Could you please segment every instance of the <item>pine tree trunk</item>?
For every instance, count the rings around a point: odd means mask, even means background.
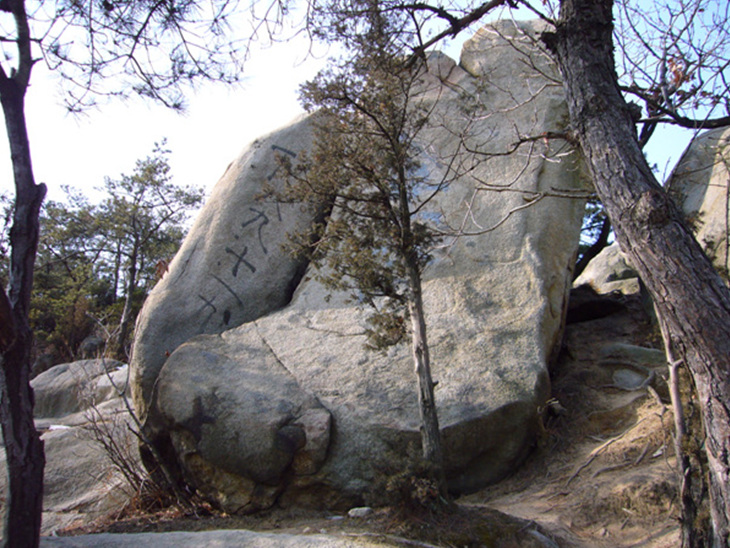
[[[128,271],[128,281],[126,291],[124,306],[120,321],[120,329],[116,352],[116,358],[122,361],[127,361],[127,357],[126,347],[129,336],[132,312],[132,302],[137,283],[137,263],[138,255],[137,253],[138,245],[135,241],[130,260],[130,265]]]
[[[614,66],[612,32],[612,0],[562,0],[560,20],[556,32],[545,34],[544,41],[555,54],[563,76],[571,123],[584,155],[599,197],[603,203],[614,227],[622,249],[627,252],[654,300],[658,314],[667,329],[668,345],[690,370],[696,385],[704,420],[709,474],[711,516],[713,524],[713,547],[727,547],[730,534],[730,292],[682,220],[681,214],[655,179],[639,147],[631,113],[619,90]]]
[[[427,340],[426,325],[423,306],[420,274],[416,264],[407,264],[407,268],[409,283],[409,312],[411,320],[412,351],[414,367],[418,383],[419,403],[419,409],[421,424],[422,455],[438,483],[441,495],[445,497],[447,493],[443,460],[443,449],[434,393],[434,385],[431,374],[429,349]]]
[[[9,305],[12,327],[4,326],[3,332],[13,332],[10,337],[0,337],[5,340],[0,349],[2,396],[0,400],[0,414],[8,468],[8,489],[4,527],[5,547],[33,547],[39,545],[42,510],[43,474],[45,462],[43,444],[33,422],[33,395],[30,383],[32,336],[28,320],[34,267],[39,235],[39,211],[45,192],[45,185],[35,185],[32,169],[31,158],[24,113],[24,87],[12,79],[2,78],[0,82],[0,95],[11,152],[16,192],[15,212],[10,236],[11,248],[11,265],[8,295],[4,302]]]

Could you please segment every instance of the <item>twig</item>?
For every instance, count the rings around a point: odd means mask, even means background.
[[[632,463],[627,461],[622,463],[605,467],[600,469],[596,471],[592,474],[591,478],[595,478],[602,473],[612,471],[623,468],[631,464]]]
[[[192,509],[193,505],[188,497],[180,487],[173,477],[172,474],[157,449],[146,435],[142,425],[132,407],[126,394],[130,372],[128,365],[126,386],[124,390],[120,390],[116,385],[107,370],[107,378],[122,400],[129,414],[135,425],[136,429],[129,426],[130,431],[141,441],[150,452],[169,486],[173,491],[178,502],[187,509]]]
[[[647,454],[649,449],[651,445],[651,441],[647,441],[642,452],[639,456],[634,462],[635,466],[639,464]]]
[[[567,488],[570,484],[580,473],[583,470],[590,465],[593,461],[600,453],[602,451],[613,443],[619,440],[632,430],[648,417],[644,417],[638,421],[618,436],[611,438],[592,451],[588,460],[578,468],[574,474],[568,479],[564,487]]]
[[[662,416],[666,410],[666,406],[661,399],[661,398],[655,389],[650,385],[648,387],[647,385],[647,390],[657,402],[660,406],[662,410]]]

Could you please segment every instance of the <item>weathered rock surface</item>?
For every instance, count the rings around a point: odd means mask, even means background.
[[[612,371],[612,380],[615,387],[628,391],[633,391],[642,389],[651,384],[657,379],[655,372],[667,364],[664,351],[623,343],[611,343],[602,347],[598,353],[599,360],[598,365]]]
[[[240,530],[231,531],[183,532],[161,533],[117,534],[103,534],[72,537],[43,538],[40,545],[44,548],[196,548],[203,546],[210,548],[227,548],[235,546],[244,546],[248,548],[375,548],[385,546],[397,546],[398,544],[363,538],[319,534],[313,535],[303,535],[264,533]]]
[[[113,432],[118,446],[127,449],[130,464],[140,466],[136,440],[127,427],[128,415],[117,390],[126,386],[127,366],[112,360],[86,360],[53,367],[32,380],[36,401],[36,426],[42,434],[46,459],[44,486],[42,533],[47,535],[76,524],[85,524],[122,507],[129,497],[120,475],[112,467],[108,457],[99,444],[95,442],[89,429],[91,416],[109,433]],[[5,493],[7,477],[3,473],[0,477],[0,493]],[[5,468],[5,454],[3,449],[0,453],[0,468]]]
[[[249,512],[271,506],[281,489],[277,487],[285,478],[285,474],[312,474],[322,466],[329,443],[331,414],[309,393],[303,389],[269,349],[265,341],[253,330],[236,337],[227,332],[221,336],[208,336],[181,346],[175,353],[174,367],[164,367],[158,381],[160,388],[155,404],[168,430],[188,480],[229,512]]]
[[[84,410],[93,402],[101,403],[117,396],[113,383],[122,388],[126,386],[127,366],[115,360],[92,359],[57,365],[37,376],[31,382],[35,397],[34,415],[38,418],[58,418]]]
[[[574,288],[585,284],[590,285],[598,294],[604,294],[616,291],[626,294],[637,293],[640,289],[638,273],[630,263],[628,258],[621,250],[617,241],[602,250],[597,256],[593,258],[582,273],[574,282]]]
[[[727,279],[730,272],[730,256],[728,252],[730,227],[728,221],[730,214],[730,128],[721,128],[704,132],[693,140],[673,172],[667,184],[667,188],[684,212],[698,240],[718,271]]]
[[[387,475],[401,472],[420,450],[419,413],[408,343],[378,354],[363,350],[365,315],[340,295],[330,295],[306,276],[286,308],[273,313],[262,305],[251,318],[242,312],[221,322],[221,301],[215,300],[216,316],[198,289],[178,282],[184,278],[207,284],[216,298],[237,295],[243,303],[264,290],[266,278],[282,279],[273,267],[247,269],[227,248],[257,249],[270,262],[288,226],[275,234],[262,224],[245,235],[216,218],[237,219],[256,206],[256,179],[247,179],[245,201],[226,175],[196,224],[192,242],[210,242],[206,247],[188,242],[172,265],[165,284],[146,307],[133,362],[139,396],[149,408],[148,427],[159,443],[173,447],[180,469],[189,482],[230,511],[249,511],[274,502],[343,508],[364,502],[377,502]],[[436,252],[434,261],[425,272],[424,293],[438,409],[446,448],[446,470],[452,491],[470,492],[509,473],[530,449],[541,406],[549,394],[548,365],[559,339],[584,205],[575,191],[585,188],[575,153],[561,140],[526,141],[512,157],[502,156],[523,136],[563,130],[568,117],[560,85],[540,73],[558,75],[537,45],[538,29],[524,22],[525,36],[510,21],[483,29],[466,45],[462,68],[443,55],[431,58],[432,76],[424,85],[424,100],[439,99],[435,119],[449,121],[458,110],[459,90],[480,90],[491,111],[478,122],[473,139],[494,155],[429,203],[431,214],[446,213],[448,223],[476,233]],[[437,174],[441,159],[455,146],[450,132],[434,127],[423,135],[424,162]],[[270,154],[271,147],[305,143],[307,138],[300,124],[269,136],[253,148]],[[189,336],[214,324],[220,335]],[[155,349],[156,357],[150,357],[151,343],[174,340],[179,342]],[[185,338],[157,374],[165,349],[172,350]],[[234,264],[240,268],[234,292],[229,282]],[[152,318],[174,315],[161,326],[152,326]],[[505,46],[505,36],[519,40],[519,47]],[[272,282],[272,286],[291,288],[295,275],[287,283]],[[216,262],[205,255],[217,253]]]
[[[265,203],[259,200],[265,183],[274,180],[279,166],[277,154],[296,156],[311,140],[308,120],[300,118],[287,127],[253,142],[229,166],[194,223],[181,248],[170,265],[168,272],[150,294],[138,318],[131,366],[133,395],[136,409],[143,418],[151,395],[152,387],[167,356],[192,336],[204,333],[218,333],[262,316],[287,304],[303,272],[304,264],[280,250],[288,232],[297,232],[310,224],[317,215],[300,210],[299,206]]]

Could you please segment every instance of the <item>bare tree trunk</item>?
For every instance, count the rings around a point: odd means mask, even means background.
[[[563,77],[572,128],[581,147],[598,194],[612,222],[622,249],[627,252],[654,300],[659,317],[665,325],[669,340],[665,342],[688,367],[696,384],[705,426],[711,513],[713,525],[713,547],[727,547],[730,534],[730,292],[684,223],[678,210],[655,179],[639,147],[631,112],[619,91],[614,65],[612,34],[612,0],[562,0],[560,21],[555,32],[544,34],[544,41],[556,55]]]
[[[675,455],[679,486],[678,498],[681,511],[681,548],[708,546],[709,531],[697,530],[698,518],[699,500],[695,500],[693,493],[693,476],[692,463],[689,446],[689,436],[680,387],[679,369],[682,361],[675,359],[673,349],[665,343],[671,339],[667,333],[667,327],[662,323],[661,327],[664,340],[669,372],[669,389],[674,421],[674,441]],[[701,470],[696,475],[701,477]]]
[[[409,300],[409,310],[412,331],[411,338],[414,367],[418,382],[419,402],[419,410],[421,422],[421,434],[423,459],[430,467],[439,485],[439,490],[442,496],[446,497],[447,491],[444,469],[443,447],[436,406],[434,391],[434,383],[432,379],[430,367],[430,359],[422,297],[422,292],[420,274],[416,264],[407,264],[406,268],[408,274],[410,295]]]
[[[45,462],[43,444],[33,422],[33,395],[30,383],[32,336],[28,320],[35,259],[39,236],[39,211],[45,192],[45,185],[36,185],[34,181],[24,110],[25,87],[10,78],[2,77],[0,81],[0,95],[11,152],[16,191],[16,202],[10,238],[12,249],[8,296],[2,299],[10,309],[12,325],[3,327],[3,331],[10,334],[0,338],[8,340],[0,347],[2,366],[0,416],[7,459],[8,477],[8,494],[4,527],[5,545],[9,547],[31,547],[39,545],[42,509],[43,473]]]
[[[126,347],[130,329],[132,312],[132,300],[137,284],[137,262],[138,256],[137,254],[138,244],[135,240],[130,260],[130,265],[128,271],[128,279],[124,306],[120,321],[119,337],[117,342],[116,357],[123,361],[127,361],[127,357]]]

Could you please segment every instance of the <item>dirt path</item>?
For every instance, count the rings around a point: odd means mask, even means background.
[[[571,324],[567,327],[564,348],[553,374],[553,391],[559,412],[549,415],[542,444],[520,471],[508,480],[464,499],[464,503],[487,506],[515,516],[536,521],[550,531],[564,546],[616,548],[634,546],[661,548],[679,546],[678,510],[675,502],[676,484],[671,436],[671,415],[664,376],[666,368],[661,365],[646,370],[631,368],[628,374],[620,359],[610,359],[603,350],[618,343],[658,348],[660,341],[637,297],[616,297],[619,310],[605,317]],[[633,390],[616,387],[617,379],[631,381],[631,371],[636,372],[637,385],[642,373],[651,381]]]

